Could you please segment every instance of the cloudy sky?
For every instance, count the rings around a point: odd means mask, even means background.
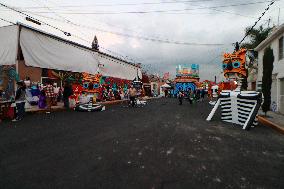
[[[219,80],[223,80],[221,72],[221,56],[223,52],[229,52],[233,50],[232,43],[239,41],[243,38],[245,27],[252,26],[271,1],[265,0],[150,0],[32,0],[0,0],[1,3],[15,8],[46,23],[57,27],[72,34],[72,37],[67,37],[61,32],[45,25],[37,26],[30,22],[26,22],[23,15],[2,7],[0,7],[0,18],[13,22],[22,22],[31,25],[40,29],[83,44],[89,47],[95,34],[99,39],[100,50],[119,57],[122,56],[130,61],[138,62],[142,63],[144,68],[153,73],[157,73],[161,75],[166,72],[170,72],[172,77],[175,75],[175,67],[179,64],[199,64],[201,80],[209,79],[214,81],[214,75]],[[280,0],[275,2],[257,25],[258,28],[261,24],[264,27],[278,25],[278,14],[280,24],[284,22],[284,0]],[[0,20],[0,26],[8,25],[10,23]]]

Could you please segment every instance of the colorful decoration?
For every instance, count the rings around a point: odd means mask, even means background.
[[[224,76],[227,78],[244,78],[247,76],[246,63],[246,54],[247,50],[245,49],[241,49],[237,51],[235,51],[232,53],[225,53],[224,56],[222,67],[224,72]]]
[[[243,77],[244,79],[247,75],[246,62],[246,49],[241,49],[232,53],[233,54],[227,53],[224,54],[223,67],[225,77],[231,79],[235,79],[239,82],[237,87],[235,86],[236,84],[234,80],[232,82],[219,84],[218,88],[222,90],[219,95],[217,101],[212,103],[214,107],[211,112],[207,118],[207,122],[211,120],[216,111],[219,106],[221,107],[221,117],[222,121],[228,122],[236,124],[241,125],[243,129],[247,130],[256,125],[257,124],[257,120],[256,116],[261,105],[262,99],[262,94],[258,92],[254,91],[241,91],[241,82]],[[233,91],[232,87],[236,87]],[[230,90],[224,90],[228,88]]]
[[[190,66],[183,64],[185,65],[178,65],[176,68],[176,76],[179,77],[184,77],[186,76],[192,78],[199,78],[199,65],[197,64],[193,64]]]
[[[174,95],[177,95],[179,91],[189,91],[189,90],[193,91],[197,89],[200,83],[199,82],[199,65],[197,64],[192,64],[191,66],[185,65],[179,65],[176,67],[176,71],[175,86]]]
[[[119,90],[123,90],[125,93],[129,87],[131,83],[131,81],[122,79],[104,76],[101,74],[94,74],[96,75],[85,73],[76,73],[65,71],[52,70],[48,70],[46,75],[50,78],[53,78],[61,80],[62,82],[67,80],[72,82],[72,86],[73,88],[74,94],[71,98],[75,99],[77,102],[79,95],[83,92],[89,94],[93,94],[96,99],[101,100],[103,99],[103,93],[105,90],[109,91],[109,89],[112,89],[112,92],[116,92]]]
[[[17,74],[15,66],[6,65],[2,65],[1,67],[0,65],[0,85],[1,89],[4,93],[2,94],[4,98],[9,99],[14,96],[14,90],[15,86],[14,85],[15,81],[19,81],[19,75]]]
[[[187,91],[191,90],[192,91],[196,90],[197,86],[196,87],[195,83],[191,82],[185,82],[181,83],[176,83],[175,88],[174,94],[176,94],[180,91]]]
[[[55,70],[48,69],[47,72],[47,77],[52,78],[58,79],[63,82],[64,81],[78,82],[78,83],[82,82],[82,74],[77,72],[71,72],[67,71]]]
[[[97,99],[102,100],[103,100],[104,96],[104,94],[103,94],[105,90],[108,91],[111,89],[113,93],[118,92],[118,90],[123,90],[125,93],[129,87],[129,86],[131,83],[131,81],[117,78],[103,76],[100,74],[96,74],[94,75],[86,73],[82,73],[82,91],[80,92],[84,92],[89,94],[93,94]]]

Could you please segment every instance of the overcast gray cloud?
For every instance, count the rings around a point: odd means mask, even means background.
[[[244,34],[244,29],[254,23],[268,5],[270,1],[260,0],[237,0],[233,1],[227,0],[201,0],[197,2],[191,2],[183,0],[176,0],[175,3],[166,3],[175,1],[156,0],[152,1],[142,0],[118,0],[114,1],[108,0],[37,0],[7,0],[2,2],[15,7],[19,7],[23,10],[31,11],[43,16],[63,21],[63,17],[77,24],[85,25],[83,27],[73,26],[62,21],[57,21],[41,17],[37,18],[61,27],[66,30],[91,42],[94,35],[97,35],[101,46],[105,48],[132,58],[137,61],[148,66],[152,72],[158,72],[163,73],[168,71],[174,76],[176,64],[200,64],[200,75],[202,80],[207,79],[213,80],[216,74],[221,81],[221,56],[216,57],[226,51],[233,51],[232,42],[240,41]],[[147,41],[135,38],[125,37],[106,32],[107,31],[118,32],[138,36],[145,36],[151,38],[185,42],[200,43],[220,43],[225,44],[222,46],[197,46],[179,45]],[[267,13],[258,26],[262,24],[268,25],[266,20],[271,19],[270,25],[277,24],[278,10],[284,6],[283,1],[277,1]],[[72,12],[82,13],[115,12],[173,10],[181,10],[188,9],[184,11],[161,13],[137,14],[69,14]],[[1,7],[0,17],[12,20],[25,22],[23,18],[18,14],[6,11]],[[62,33],[53,30],[45,26],[41,26],[40,28],[59,35],[66,38]],[[86,41],[81,41],[73,36],[70,39],[89,45]],[[29,9],[26,7],[35,7],[44,7],[42,8]],[[282,22],[284,17],[280,13],[280,21]],[[209,9],[203,7],[218,7],[220,8]],[[6,24],[4,22],[0,22],[1,26]],[[155,2],[159,4],[146,4]],[[133,4],[131,5],[120,5],[122,4]],[[250,4],[251,5],[240,5],[240,4]]]

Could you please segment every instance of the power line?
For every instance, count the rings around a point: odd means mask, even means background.
[[[15,25],[15,23],[7,20],[3,18],[0,18],[0,20],[10,23],[10,24]]]
[[[204,2],[208,2],[213,1],[215,0],[184,0],[182,1],[169,1],[151,2],[133,3],[126,3],[108,4],[100,4],[82,5],[65,5],[53,7],[54,8],[72,8],[89,7],[97,7],[101,6],[106,7],[123,6],[129,6],[146,5],[151,5],[166,4],[170,4],[187,3]],[[43,7],[31,6],[29,7],[24,7],[22,8],[29,9],[36,9],[45,8]]]
[[[69,34],[68,36],[72,36],[70,35],[72,34],[65,32],[64,31],[60,29],[45,22],[43,22],[35,18],[34,18],[27,14],[23,13],[20,11],[12,8],[2,3],[0,3],[0,5],[7,8],[17,12],[24,15],[28,18],[35,20],[40,23],[43,23],[50,27],[51,27],[62,32],[66,35],[66,33]],[[71,35],[75,37],[87,42],[88,42],[90,41],[86,40],[85,39],[75,35],[73,35]],[[0,17],[0,19],[8,22],[10,21],[6,21],[8,20],[2,19]],[[111,51],[105,48],[103,48],[109,51]],[[71,21],[68,22],[72,23]],[[11,22],[10,22],[10,23],[15,24]]]
[[[71,21],[67,22],[65,21],[52,18],[45,16],[43,17],[48,18],[61,22],[79,27],[88,29],[95,30],[105,33],[110,33],[112,34],[130,38],[135,38],[137,39],[149,41],[162,43],[179,45],[183,45],[198,46],[222,46],[227,44],[219,43],[196,43],[192,42],[176,41],[171,41],[173,40],[154,38],[145,36],[135,35],[120,32],[112,31],[90,26],[88,25],[78,24]]]
[[[243,38],[239,43],[240,45],[250,33],[261,19],[269,9],[271,5],[272,5],[276,2],[275,1],[271,1],[271,2],[265,10],[258,19],[259,20],[255,21],[254,25],[247,31],[245,36]]]
[[[118,12],[73,12],[58,12],[56,13],[65,14],[70,14],[75,15],[79,14],[86,15],[91,15],[110,14],[143,14],[156,13],[160,13],[179,12],[193,10],[211,9],[222,8],[232,7],[241,6],[252,5],[265,3],[269,2],[273,2],[272,1],[258,1],[259,2],[244,3],[238,4],[224,5],[208,7],[190,8],[180,9],[162,10],[143,11],[128,11],[122,12],[124,11]],[[52,13],[49,11],[31,11],[34,13]]]
[[[2,3],[0,3],[0,5],[6,8],[19,13],[26,16],[26,17],[34,20],[39,23],[43,23],[48,26],[62,32],[67,36],[70,36],[71,34],[57,27],[51,25],[45,22],[44,22],[32,17],[29,15],[23,12],[11,7],[6,5]]]
[[[109,53],[115,54],[115,56],[119,56],[120,57],[124,60],[127,61],[131,61],[135,63],[136,61],[131,58],[130,58],[127,56],[125,56],[121,54],[110,50],[101,46],[100,45],[100,49],[103,49]],[[72,20],[67,19],[64,17],[54,12],[54,14],[66,21],[68,23],[75,23],[71,21]],[[89,43],[89,41],[77,36],[74,36],[80,39]],[[46,7],[46,8],[50,10],[52,9],[47,6]],[[84,33],[80,32],[81,34],[85,35]],[[78,31],[76,28],[75,29]]]

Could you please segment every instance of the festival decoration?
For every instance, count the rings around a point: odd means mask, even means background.
[[[192,64],[191,66],[185,65],[179,65],[176,67],[176,71],[175,86],[174,95],[177,95],[179,91],[189,91],[189,90],[193,91],[197,89],[200,84],[199,81],[199,65],[197,64]]]
[[[16,67],[14,66],[7,65],[3,65],[1,66],[0,67],[0,86],[2,90],[3,93],[1,94],[3,98],[8,99],[14,96],[14,85],[15,81],[19,81],[19,76],[16,71]]]
[[[93,101],[91,97],[90,100],[88,103],[81,104],[77,104],[74,109],[75,111],[86,112],[104,111],[105,110],[105,106],[101,105],[102,104],[97,104],[93,103]]]
[[[48,69],[47,72],[47,77],[51,78],[58,79],[62,82],[67,81],[75,82],[78,83],[82,82],[82,74],[77,72],[64,71],[60,70],[56,70]]]
[[[247,50],[245,49],[241,49],[238,51],[236,51],[231,54],[230,53],[226,53],[224,54],[223,63],[222,68],[223,66],[224,76],[227,78],[243,78],[247,77],[246,60],[246,54]]]
[[[262,94],[258,92],[254,91],[241,91],[241,82],[243,78],[247,76],[246,61],[246,49],[241,49],[237,51],[235,51],[231,54],[227,53],[224,54],[223,64],[224,76],[228,78],[238,82],[237,88],[234,90],[223,90],[226,88],[231,87],[231,84],[226,85],[225,83],[221,84],[219,88],[223,89],[220,93],[218,100],[215,103],[214,107],[211,112],[207,118],[207,121],[210,121],[215,113],[218,107],[221,106],[221,117],[222,121],[233,123],[241,125],[243,129],[247,130],[256,125],[257,121],[256,116],[261,104],[262,100]]]
[[[125,93],[129,87],[131,83],[131,81],[122,79],[104,76],[103,75],[99,73],[94,75],[93,74],[83,73],[77,73],[65,71],[56,70],[52,70],[48,69],[47,72],[47,76],[50,78],[58,79],[63,83],[64,81],[68,81],[72,83],[72,86],[74,93],[70,98],[75,100],[77,103],[79,97],[83,92],[92,95],[97,99],[99,100],[103,100],[103,94],[104,90],[107,90],[112,89],[113,92],[117,92],[119,90],[123,90]]]

